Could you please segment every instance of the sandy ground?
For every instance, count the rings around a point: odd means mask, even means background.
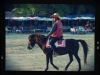
[[[5,68],[6,70],[17,71],[44,71],[44,70],[46,67],[46,58],[44,54],[40,48],[39,48],[37,44],[36,44],[32,50],[28,50],[27,47],[28,40],[27,39],[30,34],[21,34],[11,33],[7,33],[6,36],[6,46],[5,50],[6,54],[6,59]],[[80,49],[78,53],[81,60],[81,62],[82,70],[80,71],[94,71],[94,66],[95,68],[94,61],[95,56],[94,53],[95,55],[94,42],[95,42],[94,37],[94,33],[88,34],[75,34],[73,35],[69,33],[64,33],[64,38],[69,38],[78,39],[82,39],[86,41],[89,47],[89,52],[87,58],[87,65],[84,66],[83,53],[83,49],[81,45],[79,49]],[[69,57],[67,53],[66,55],[58,56],[59,57],[54,57],[53,60],[54,64],[59,67],[59,71],[64,71],[65,66],[66,66],[69,61]],[[74,57],[74,60],[69,67],[67,71],[77,71],[78,69],[78,64],[76,59]],[[50,63],[49,65],[49,70],[47,71],[57,71],[57,70],[53,68],[53,67]],[[44,33],[40,33],[45,35],[47,34]]]

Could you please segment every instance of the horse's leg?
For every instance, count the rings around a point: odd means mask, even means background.
[[[72,62],[73,60],[73,56],[70,52],[69,54],[69,57],[70,59],[68,64],[66,65],[65,70],[67,70],[67,69]]]
[[[49,70],[48,69],[49,61],[49,54],[46,54],[46,67],[45,71]]]
[[[53,67],[58,70],[59,70],[59,68],[53,64],[53,58],[51,53],[50,58],[50,62]]]
[[[81,70],[81,64],[80,59],[78,55],[79,54],[74,54],[74,55],[78,62],[79,66],[78,72],[79,71]]]

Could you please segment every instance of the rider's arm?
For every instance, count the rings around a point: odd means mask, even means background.
[[[49,36],[53,34],[53,31],[54,33],[57,28],[57,25],[54,23],[52,30],[49,32],[47,36]]]

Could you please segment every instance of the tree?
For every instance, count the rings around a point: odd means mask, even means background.
[[[22,16],[28,14],[33,14],[35,11],[35,9],[32,4],[22,4],[18,5],[14,5],[15,7],[12,11],[12,12],[20,14]]]
[[[85,13],[85,7],[81,4],[82,5],[78,5],[78,6],[77,9],[78,7],[77,14],[79,15]]]
[[[51,14],[55,13],[59,13],[61,17],[62,16],[66,16],[68,14],[76,14],[81,15],[79,14],[93,13],[94,15],[95,11],[93,7],[94,6],[89,5],[85,5],[81,4],[82,5],[78,5],[74,4],[76,5],[61,4],[14,4],[14,10],[13,8],[12,12],[17,13],[19,13],[21,16],[29,14],[35,14],[33,15],[43,16],[48,15],[48,18]]]
[[[62,16],[66,16],[66,15],[71,13],[72,11],[69,5],[63,4],[56,4],[55,12],[57,12]]]
[[[92,5],[85,5],[86,13],[90,14],[89,13],[91,14],[95,14],[95,7],[94,9]]]

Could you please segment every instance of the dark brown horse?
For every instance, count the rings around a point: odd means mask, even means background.
[[[82,70],[81,69],[81,64],[79,56],[78,55],[79,45],[78,41],[79,42],[82,44],[84,53],[84,63],[87,64],[86,61],[88,52],[88,48],[87,43],[83,40],[68,39],[66,39],[66,47],[64,47],[58,48],[58,51],[59,55],[69,54],[69,56],[70,60],[68,64],[66,65],[65,70],[67,70],[67,69],[72,62],[73,60],[73,54],[77,60],[78,64],[79,64],[79,68],[78,71]],[[49,70],[48,69],[49,60],[50,58],[50,62],[53,67],[58,70],[59,70],[59,68],[53,64],[53,56],[52,58],[53,50],[50,48],[46,48],[46,42],[48,38],[46,36],[39,34],[33,34],[29,36],[28,39],[29,42],[28,43],[27,49],[31,50],[34,46],[35,44],[39,44],[38,45],[43,51],[46,56],[46,67],[45,71]]]

